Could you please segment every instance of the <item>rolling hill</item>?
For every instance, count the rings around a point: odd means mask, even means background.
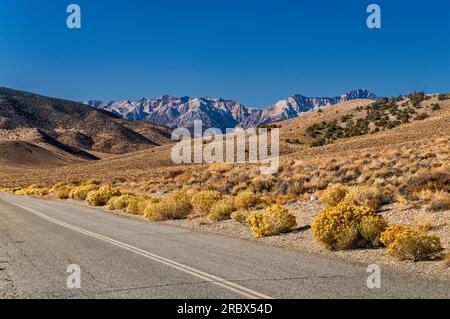
[[[170,142],[170,130],[164,127],[145,122],[131,122],[106,111],[94,109],[83,104],[0,87],[0,148],[2,152],[1,162],[3,165],[41,167],[65,165],[88,160],[95,160],[115,154],[121,154],[146,149]]]

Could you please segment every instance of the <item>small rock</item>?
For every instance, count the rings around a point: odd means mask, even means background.
[[[317,201],[318,199],[319,198],[315,195],[311,195],[310,197],[310,201]]]

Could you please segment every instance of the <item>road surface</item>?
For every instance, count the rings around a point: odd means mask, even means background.
[[[348,261],[272,247],[253,242],[164,225],[151,223],[135,218],[105,212],[73,203],[0,194],[0,298],[178,298],[182,299],[209,298],[387,298],[450,298],[450,283],[400,273],[382,266],[381,289],[367,289],[367,265],[356,264]],[[80,289],[68,289],[67,282],[69,265],[79,265],[81,272]]]

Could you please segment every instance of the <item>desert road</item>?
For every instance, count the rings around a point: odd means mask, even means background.
[[[257,243],[148,222],[136,218],[113,214],[63,201],[54,201],[0,194],[0,298],[178,298],[182,299],[209,298],[376,298],[450,298],[450,282],[436,281],[382,267],[381,289],[367,289],[367,265],[357,264],[333,258],[266,246]],[[68,289],[66,281],[71,274],[67,272],[67,267],[74,264],[81,268],[80,289]]]

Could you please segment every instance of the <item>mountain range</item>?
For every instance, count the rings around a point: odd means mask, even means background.
[[[192,128],[195,120],[202,120],[204,128],[214,127],[222,129],[239,127],[247,128],[294,118],[304,113],[321,107],[334,105],[351,100],[362,99],[374,100],[378,97],[367,89],[359,89],[333,97],[308,97],[298,94],[279,101],[270,107],[263,109],[249,108],[236,101],[218,98],[198,97],[193,98],[165,96],[153,99],[144,98],[134,101],[126,100],[105,102],[97,100],[92,100],[85,103],[90,106],[99,109],[108,111],[129,120],[150,122],[172,128],[177,127]]]

